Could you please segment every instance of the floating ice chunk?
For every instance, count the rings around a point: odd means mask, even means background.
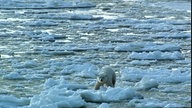
[[[181,72],[181,70],[175,70],[177,71],[172,71],[169,76],[170,77],[164,78],[166,77],[162,77],[161,80],[160,79],[159,77],[160,82],[161,81],[163,82],[164,81],[170,83],[180,83],[188,81],[192,80],[191,79],[191,71],[189,70],[185,72]]]
[[[124,80],[136,82],[136,81],[140,81],[144,75],[143,75],[145,72],[146,71],[138,68],[134,68],[130,67],[131,68],[126,67],[122,69],[121,68],[120,74],[121,72],[121,79]]]
[[[177,108],[175,107],[180,108],[184,108],[186,106],[176,103],[168,103],[168,104],[163,107],[166,108]]]
[[[150,90],[152,88],[158,88],[158,84],[159,85],[157,81],[154,79],[149,78],[145,77],[143,77],[141,81],[136,83],[135,86],[137,90]]]
[[[62,3],[63,5],[64,1],[62,0],[43,0],[45,1],[47,6],[49,7],[56,6],[61,6]],[[67,3],[67,2],[66,1],[66,3]]]
[[[161,31],[165,32],[166,31],[170,31],[172,29],[171,26],[171,25],[164,23],[158,23],[158,25],[154,23],[137,23],[139,24],[135,24],[133,27],[133,28],[140,29],[147,29],[157,31]]]
[[[130,62],[130,64],[137,65],[150,65],[152,63],[156,62],[156,60],[134,60]]]
[[[46,35],[42,34],[40,36],[43,41],[47,41],[54,42],[55,40],[54,36],[47,34],[48,35],[44,34]],[[44,36],[41,36],[42,35]]]
[[[130,88],[124,88],[126,89],[120,88],[115,88],[111,89],[107,89],[106,93],[103,95],[103,99],[106,100],[111,101],[126,100],[130,100],[134,98],[143,98],[143,96],[137,93],[134,89]]]
[[[173,52],[167,52],[156,51],[152,52],[148,52],[150,53],[144,52],[141,53],[133,52],[128,56],[128,58],[133,59],[149,60],[177,60],[184,59],[184,56],[181,54],[182,53],[177,51]]]
[[[162,7],[163,7],[174,10],[179,11],[187,11],[191,12],[191,4],[189,3],[190,1],[191,0],[187,1],[174,1],[160,2],[155,3],[155,5]]]
[[[114,48],[116,49],[113,50],[118,51],[142,51],[143,47],[144,49],[145,44],[143,43],[132,43],[130,44],[123,44],[125,45],[122,44]]]
[[[47,41],[54,42],[55,41],[55,37],[61,37],[61,36],[47,33],[47,32],[38,31],[35,31],[31,32],[24,32],[26,35],[32,37],[30,38],[38,39],[43,41]]]
[[[98,91],[93,90],[89,90],[79,91],[83,99],[88,102],[112,102],[124,100],[130,100],[134,98],[143,98],[143,96],[138,93],[133,89],[129,88],[111,88],[109,87],[106,91],[102,91],[98,90]]]
[[[88,2],[75,2],[75,6],[78,7],[95,7],[96,5],[92,3]]]
[[[169,43],[161,45],[150,42],[136,42],[136,43],[120,44],[116,46],[114,50],[117,51],[179,51],[181,49],[179,45],[175,44],[171,44]]]
[[[71,15],[70,15],[69,19],[74,20],[95,20],[102,19],[102,17],[94,17],[91,15],[87,15],[77,14],[73,14]]]
[[[59,25],[55,22],[47,20],[39,20],[37,21],[32,21],[24,22],[23,25],[30,26],[55,26]]]
[[[46,89],[54,86],[58,84],[58,81],[55,80],[51,78],[49,78],[49,80],[48,78],[44,84],[44,88],[46,88]]]
[[[64,70],[63,68],[62,73],[70,74],[75,73],[76,73],[76,76],[83,77],[88,78],[86,77],[91,78],[95,78],[97,76],[98,72],[98,67],[92,64],[88,63],[83,63],[85,64],[75,64],[64,67]]]
[[[3,76],[3,79],[16,80],[21,80],[25,79],[22,75],[17,72],[12,72],[8,74]]]
[[[65,8],[89,8],[97,6],[96,5],[92,3],[88,2],[77,2],[79,1],[75,2],[76,1],[72,2],[66,2],[62,0],[56,0],[58,1],[52,0],[45,0],[47,7],[56,8],[58,7],[62,8],[60,7]]]
[[[152,108],[150,107],[154,108],[158,108],[156,107],[160,108],[159,107],[163,108],[161,107],[166,108],[172,108],[176,107],[183,108],[184,106],[180,104],[166,101],[161,101],[157,99],[149,98],[151,99],[146,98],[141,100],[137,99],[134,99],[129,101],[128,105],[129,107],[133,107],[136,108],[134,107],[139,108]]]
[[[170,43],[161,45],[153,44],[149,45],[149,44],[144,47],[143,50],[146,51],[180,51],[181,47],[177,44]]]
[[[54,87],[62,89],[64,88],[72,90],[82,89],[86,89],[89,87],[87,85],[83,84],[77,84],[69,83],[66,81],[65,81],[63,77],[60,77],[60,79],[53,79],[51,78],[47,79],[44,85],[45,90],[46,89]]]
[[[95,72],[91,69],[94,69],[90,67],[88,70],[84,70],[79,73],[78,72],[75,76],[86,78],[95,78],[96,77],[98,73],[95,71]]]
[[[18,98],[14,96],[10,95],[9,96],[7,95],[0,95],[0,106],[3,108],[10,108],[17,107],[21,106],[19,107],[29,104],[30,100],[26,98]]]
[[[33,68],[39,65],[38,64],[37,62],[33,60],[31,60],[24,62],[20,63],[12,64],[13,67],[18,68]]]
[[[87,85],[81,84],[62,84],[64,85],[59,85],[58,88],[66,88],[70,90],[74,90],[83,89],[87,89],[89,87]]]
[[[143,77],[147,76],[147,78],[152,79],[154,79],[155,81],[156,82],[152,81],[152,86],[154,83],[154,87],[156,85],[155,82],[161,83],[180,83],[190,81],[190,78],[191,74],[190,70],[185,70],[185,72],[181,72],[183,71],[180,69],[179,69],[175,71],[171,70],[162,68],[158,69],[159,68],[153,68],[145,69],[130,67],[126,67],[120,70],[121,75],[121,79],[123,80],[136,82],[141,80]]]
[[[62,89],[54,88],[54,87],[52,88],[42,92],[40,95],[33,96],[28,107],[27,105],[27,108],[41,107],[45,108],[49,107],[58,108],[65,107],[63,108],[68,108],[81,107],[85,106],[85,102],[81,97],[81,96],[73,91],[65,89],[66,88]]]
[[[97,108],[110,108],[108,103],[103,103]]]
[[[129,106],[139,108],[145,108],[154,107],[152,108],[156,107],[154,108],[158,107],[162,107],[166,104],[160,101],[161,100],[153,99],[142,99],[144,100],[132,99],[134,100],[130,100],[128,104]]]
[[[68,2],[61,0],[28,0],[27,2],[16,0],[11,0],[5,1],[7,0],[1,0],[0,3],[0,9],[1,8],[11,8],[9,9],[15,8],[26,9],[30,8],[31,9],[38,9],[42,8],[40,9],[47,8],[45,9],[50,8],[88,8],[95,7],[96,5],[90,2],[78,2],[80,1],[74,2],[76,1],[72,2]],[[1,5],[2,4],[3,2],[3,5]]]
[[[37,16],[37,17],[42,19],[43,18],[55,19],[59,19],[74,20],[99,20],[103,18],[104,17],[96,17],[92,15],[88,14],[79,14],[71,13],[68,13],[64,14],[48,14],[44,15],[46,14],[40,15]]]
[[[173,32],[175,33],[165,32],[159,32],[161,33],[157,33],[154,37],[153,35],[153,38],[190,38],[191,37],[191,33],[187,32],[178,32],[180,33],[176,32],[177,33]]]

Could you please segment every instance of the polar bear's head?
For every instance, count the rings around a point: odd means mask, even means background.
[[[107,80],[107,76],[103,74],[102,74],[98,76],[97,79],[100,83],[105,83]]]

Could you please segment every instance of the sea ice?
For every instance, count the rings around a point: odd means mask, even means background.
[[[33,68],[37,66],[38,66],[38,62],[34,60],[29,60],[24,62],[18,63],[14,63],[13,62],[12,67],[19,68]]]
[[[52,0],[45,0],[47,7],[58,8],[56,7],[69,8],[89,8],[97,6],[96,5],[92,3],[88,2],[77,2],[79,1],[75,2],[76,1],[72,2],[68,2],[61,0],[56,0],[58,1]]]
[[[55,79],[49,78],[44,84],[44,89],[46,89],[39,94],[40,95],[36,95],[32,97],[30,102],[28,106],[25,107],[28,108],[40,107],[45,108],[55,108],[66,107],[64,108],[73,107],[81,107],[85,106],[85,102],[82,98],[78,92],[72,90],[83,89],[87,88],[87,86],[79,84],[72,84],[65,81],[64,77],[60,77],[59,79]]]
[[[88,86],[84,84],[70,83],[67,82],[64,78],[65,77],[60,77],[59,79],[55,79],[51,78],[47,79],[45,83],[44,84],[44,88],[46,89],[54,87],[60,89],[66,88],[67,89],[71,90],[86,89],[88,88]]]
[[[17,72],[12,72],[8,74],[3,76],[3,79],[16,80],[22,80],[26,78],[24,77],[20,74]]]
[[[161,101],[157,99],[149,98],[151,99],[148,98],[147,98],[140,100],[138,99],[134,99],[129,101],[128,105],[129,107],[133,107],[136,108],[134,107],[139,108],[147,108],[151,107],[149,108],[154,107],[152,108],[156,107],[154,108],[161,107],[166,108],[181,107],[182,108],[183,106],[183,105],[171,102],[171,103],[167,101]]]
[[[178,44],[174,44],[168,43],[160,45],[162,44],[158,44],[150,42],[135,42],[137,43],[120,44],[116,46],[114,50],[117,51],[140,51],[138,52],[145,51],[180,51],[181,48],[180,47]]]
[[[154,79],[149,78],[145,77],[143,77],[142,80],[136,83],[135,86],[137,90],[150,90],[152,88],[158,88],[158,84],[159,85],[157,81]]]
[[[60,107],[68,108],[79,107],[83,107],[85,105],[85,101],[81,98],[81,96],[73,91],[69,90],[68,90],[65,88],[61,89],[61,88],[59,89],[54,87],[52,88],[51,88],[40,93],[42,94],[34,96],[31,99],[29,106],[25,107],[28,108],[32,108],[39,107],[48,108],[46,107],[50,108],[54,107],[55,108],[62,108]]]
[[[64,14],[53,14],[39,15],[37,17],[42,19],[43,18],[55,19],[70,20],[99,20],[103,18],[101,17],[94,17],[93,15],[87,14],[83,14],[71,13],[68,13]]]
[[[177,32],[172,33],[166,32],[159,32],[161,33],[157,33],[157,34],[151,37],[156,38],[178,38],[176,39],[185,38],[190,38],[191,37],[191,33],[185,32],[181,32],[177,33]]]
[[[125,67],[120,70],[121,75],[121,79],[124,80],[129,81],[136,82],[140,81],[143,77],[147,77],[148,78],[148,82],[147,80],[146,84],[149,83],[151,84],[148,84],[152,87],[156,87],[159,83],[180,83],[188,81],[190,81],[190,78],[191,74],[190,70],[185,70],[183,73],[182,69],[172,70],[161,68],[160,69],[156,68],[143,69],[139,68],[129,67]],[[139,86],[140,85],[145,85],[145,83],[142,83],[143,81],[140,82]],[[143,88],[144,88],[148,86],[143,86]],[[150,81],[151,80],[153,81]]]
[[[98,67],[92,64],[88,63],[84,63],[82,64],[75,64],[69,65],[65,67],[64,68],[62,71],[62,73],[70,74],[75,73],[76,75],[76,76],[88,78],[95,78],[97,75],[99,71],[98,72]]]
[[[29,104],[29,102],[30,100],[26,98],[18,98],[14,96],[10,95],[0,95],[0,107],[5,108],[12,108],[22,106]]]
[[[39,8],[37,9],[42,8],[40,9],[47,8],[88,8],[95,7],[96,5],[90,2],[81,2],[79,1],[69,2],[61,0],[29,0],[26,2],[27,1],[17,0],[1,0],[0,3],[1,1],[0,5],[0,9],[1,8],[25,8],[23,9],[30,8],[34,9]],[[1,5],[2,4],[4,5]],[[14,4],[14,7],[13,6]]]
[[[97,108],[110,108],[108,103],[103,103]]]
[[[92,90],[87,90],[79,91],[80,94],[85,101],[90,102],[115,102],[123,100],[130,100],[135,98],[142,99],[143,97],[142,95],[136,92],[137,91],[131,88],[118,88],[120,87],[112,88],[108,87],[106,91],[104,90],[96,90],[98,91]]]
[[[135,65],[140,65],[138,66],[142,65],[140,66],[145,65],[150,65],[151,63],[155,63],[157,61],[155,60],[132,60],[130,63],[130,64]]]
[[[36,21],[27,21],[22,24],[25,26],[57,26],[58,25],[57,22],[52,21],[48,20],[38,20]]]
[[[172,52],[164,52],[158,51],[154,51],[152,52],[148,52],[150,53],[144,52],[140,53],[134,52],[133,52],[127,57],[131,59],[148,60],[179,60],[184,59],[184,57],[181,52],[176,51]]]

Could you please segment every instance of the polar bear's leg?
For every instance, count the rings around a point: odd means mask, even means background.
[[[107,82],[106,81],[106,86],[114,87],[113,82],[112,84],[112,80]]]
[[[112,81],[113,87],[115,87],[116,79],[116,77],[113,77]]]
[[[101,83],[97,82],[94,89],[97,90],[101,87],[99,86],[103,86],[103,83]]]

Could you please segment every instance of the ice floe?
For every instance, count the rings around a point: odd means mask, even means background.
[[[110,108],[108,103],[103,103],[97,108]]]
[[[148,85],[145,84],[149,83],[153,86],[151,87],[155,87],[160,83],[180,83],[188,81],[190,81],[190,74],[191,76],[190,70],[185,70],[183,73],[181,69],[176,70],[172,70],[160,68],[161,69],[156,68],[152,69],[153,68],[145,69],[129,67],[126,67],[120,70],[121,75],[121,79],[123,80],[136,82],[140,81],[142,81],[138,83],[138,87],[144,86],[141,88],[148,88]],[[148,78],[145,78],[146,77]]]
[[[60,87],[61,89],[64,88],[71,90],[86,89],[88,88],[88,86],[84,84],[80,84],[70,83],[66,81],[64,77],[60,77],[59,79],[54,79],[50,78],[45,81],[44,86],[45,89],[48,89],[55,86],[56,87],[59,89]]]
[[[12,67],[19,68],[33,68],[38,66],[38,62],[34,60],[31,60],[27,61],[19,63],[12,63]]]
[[[32,97],[29,105],[24,108],[28,108],[40,107],[45,108],[62,108],[60,107],[68,108],[77,107],[81,107],[85,106],[85,102],[81,97],[81,96],[73,91],[66,90],[66,88],[60,89],[54,88],[50,88],[52,89],[49,89],[45,91],[44,91],[40,93],[42,94],[38,95]]]
[[[166,101],[162,101],[155,99],[144,99],[142,100],[134,99],[130,101],[129,100],[128,106],[131,107],[141,108],[150,107],[162,107],[166,108],[181,107],[185,107],[183,105],[175,103],[170,103]]]
[[[130,64],[135,65],[143,66],[147,65],[151,65],[149,64],[157,62],[156,60],[132,60],[130,63]]]
[[[3,79],[16,80],[21,80],[25,79],[25,77],[17,72],[12,72],[8,74],[3,76]]]
[[[5,108],[22,107],[20,106],[23,106],[28,105],[30,100],[27,98],[18,98],[12,95],[0,95],[0,107]]]
[[[98,72],[98,67],[92,64],[88,63],[84,63],[82,64],[74,64],[63,67],[65,68],[60,72],[63,74],[70,74],[75,73],[75,76],[87,78],[94,78],[98,75],[99,71]]]
[[[38,95],[36,95],[32,97],[28,106],[26,106],[26,108],[41,107],[52,107],[56,108],[63,107],[81,107],[86,105],[86,102],[102,102],[100,103],[107,102],[118,102],[122,100],[126,100],[128,101],[134,99],[143,99],[143,96],[136,91],[135,89],[129,88],[118,88],[120,87],[113,88],[109,87],[102,90],[96,90],[98,91],[91,89],[93,90],[88,89],[88,90],[81,90],[83,89],[87,89],[85,86],[86,85],[74,84],[70,83],[66,81],[65,81],[63,77],[60,77],[60,79],[55,79],[57,80],[51,79],[51,78],[46,81],[44,85],[45,90],[43,91]],[[108,106],[107,104],[103,105],[101,106]]]
[[[149,90],[153,88],[158,88],[159,83],[155,80],[150,78],[144,77],[140,80],[142,81],[140,81],[135,84],[136,89],[139,90]]]
[[[5,0],[1,0],[0,3],[2,4],[3,2],[3,5],[0,5],[0,8],[4,8],[13,9],[11,8],[18,9],[41,9],[46,8],[44,9],[51,8],[49,9],[54,8],[54,9],[63,8],[87,8],[96,7],[96,5],[90,2],[83,2],[77,1],[69,2],[61,0],[55,0],[57,1],[53,0],[30,0],[26,1],[22,0],[19,1],[15,0],[8,0],[10,1]],[[14,7],[12,6],[13,4],[14,6]]]
[[[160,51],[159,54],[163,53],[165,52],[170,53],[175,51],[180,51],[181,48],[180,45],[172,44],[168,43],[164,44],[158,44],[150,42],[137,42],[135,43],[122,43],[108,44],[100,43],[93,45],[92,43],[88,44],[89,43],[81,44],[66,44],[61,46],[61,45],[49,46],[48,45],[45,47],[37,46],[39,47],[34,48],[34,51],[72,51],[76,52],[83,51],[91,51],[95,50],[104,51],[108,51],[125,52],[129,51],[131,52],[135,51],[136,52],[142,52],[147,51],[145,52],[154,51]],[[42,35],[34,35],[35,39],[37,36],[37,40],[39,37],[39,39],[43,38],[40,36]],[[167,53],[163,54],[164,55]],[[177,53],[173,54],[174,55]],[[170,58],[172,59],[171,56]],[[181,52],[177,52],[179,53]]]
[[[81,14],[69,13],[67,14],[50,14],[38,15],[37,17],[42,19],[43,18],[55,19],[66,20],[99,20],[103,18],[104,17],[96,17],[92,15],[88,14]]]
[[[57,34],[52,34],[47,32],[37,31],[32,31],[34,32],[28,31],[30,32],[24,32],[24,34],[30,37],[30,38],[39,40],[44,41],[55,42],[56,39],[62,39],[67,37]]]
[[[143,97],[142,95],[137,92],[135,92],[137,91],[131,88],[121,88],[117,87],[115,88],[107,88],[106,92],[104,89],[104,91],[100,90],[98,91],[92,90],[88,90],[80,91],[79,90],[80,94],[85,101],[92,102],[117,102],[123,100],[130,100],[135,98],[140,99],[144,98]]]
[[[159,2],[154,5],[162,6],[166,7],[166,8],[178,11],[186,11],[191,12],[191,9],[190,0],[186,1],[181,1],[177,0],[179,1],[175,1],[169,2],[171,1],[167,2]]]
[[[25,26],[57,26],[58,24],[58,23],[53,21],[47,20],[39,20],[35,21],[31,21],[25,22],[22,24]]]
[[[190,38],[191,36],[191,34],[187,32],[173,33],[162,32],[158,33],[155,35],[151,37],[155,38]]]
[[[24,108],[26,108],[43,107],[49,108],[47,107],[54,108],[58,108],[63,107],[67,108],[72,107],[80,107],[85,106],[85,102],[86,103],[78,93],[72,90],[82,89],[86,89],[87,87],[87,86],[79,84],[75,84],[69,83],[62,77],[58,78],[60,79],[55,79],[49,78],[43,85],[45,90],[43,91],[38,95],[33,96],[30,101],[29,105]]]
[[[164,23],[158,23],[158,25],[156,24],[152,24],[146,23],[148,24],[144,23],[146,24],[135,24],[133,27],[133,28],[138,29],[149,29],[150,31],[150,29],[154,31],[160,31],[158,32],[163,31],[161,32],[170,31],[172,28],[173,27],[169,25]]]
[[[177,51],[171,52],[167,52],[155,51],[153,52],[141,52],[143,53],[132,52],[128,57],[129,59],[133,59],[146,60],[180,60],[184,59],[184,57],[181,52]]]
[[[158,44],[149,42],[136,42],[134,43],[120,44],[116,46],[114,50],[117,51],[178,51],[180,50],[180,46],[177,44],[178,45],[174,44],[169,44],[171,43],[164,44],[160,45],[162,44]]]

